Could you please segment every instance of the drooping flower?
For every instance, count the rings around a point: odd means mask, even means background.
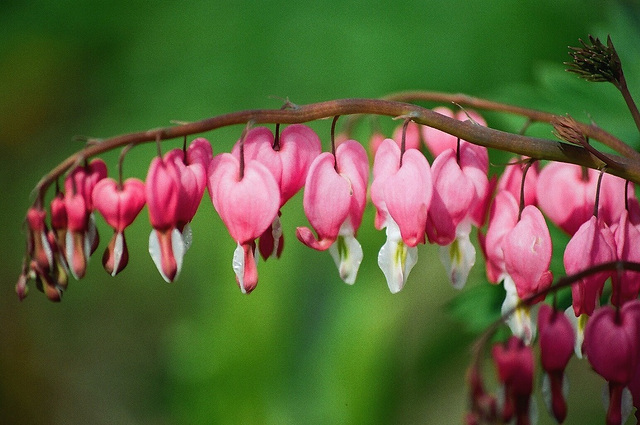
[[[106,222],[115,230],[102,258],[103,266],[108,273],[114,276],[125,268],[129,258],[124,231],[134,220],[145,205],[145,190],[144,183],[138,179],[134,178],[127,179],[121,186],[114,180],[109,177],[98,182],[93,191],[93,204],[100,214],[104,217]]]
[[[442,152],[434,161],[432,168],[434,187],[433,195],[428,215],[426,230],[429,240],[440,245],[440,258],[454,287],[460,289],[465,285],[469,272],[475,261],[476,251],[469,237],[472,225],[480,226],[484,223],[490,192],[490,184],[487,176],[488,166],[488,156],[485,148],[461,141],[456,150],[448,149]]]
[[[363,256],[361,247],[355,237],[361,222],[366,202],[366,193],[369,170],[366,152],[360,143],[350,139],[337,146],[335,159],[331,153],[323,153],[314,160],[307,176],[303,203],[306,215],[311,225],[318,235],[318,240],[314,237],[310,229],[298,226],[296,233],[298,239],[306,245],[317,250],[329,250],[340,272],[340,276],[346,283],[353,284]]]
[[[149,240],[149,252],[162,277],[168,282],[173,282],[179,274],[185,253],[191,245],[192,233],[189,224],[193,218],[201,201],[206,186],[208,167],[212,159],[212,151],[210,143],[205,138],[198,138],[193,141],[185,152],[180,149],[174,149],[166,153],[163,158],[157,157],[152,162],[147,175],[145,190],[150,220],[153,228]]]
[[[214,157],[208,172],[208,188],[214,207],[225,224],[231,236],[238,243],[233,258],[233,267],[238,285],[243,293],[249,293],[256,287],[258,279],[255,252],[255,241],[271,224],[277,215],[281,203],[278,185],[271,172],[261,163],[256,160],[246,161],[243,170],[238,160],[231,154],[223,153]]]
[[[196,138],[189,146],[186,153],[179,149],[175,149],[168,152],[165,156],[165,161],[169,164],[173,164],[176,168],[180,181],[179,195],[176,226],[182,236],[186,250],[190,247],[192,239],[192,231],[189,225],[195,215],[202,199],[207,182],[207,176],[208,168],[213,156],[211,145],[205,138]]]
[[[539,309],[537,322],[539,335],[540,358],[545,374],[542,385],[543,397],[549,413],[554,416],[558,423],[563,423],[567,414],[566,392],[567,384],[564,372],[574,350],[575,337],[572,325],[564,313],[556,310],[547,304],[542,304]]]
[[[145,192],[150,221],[153,228],[149,238],[149,252],[158,270],[165,281],[173,282],[180,272],[185,249],[185,245],[180,232],[177,228],[180,193],[180,177],[174,164],[160,157],[155,157],[152,161],[145,182]]]
[[[615,242],[610,230],[599,218],[593,216],[581,226],[572,237],[566,246],[563,259],[566,273],[570,275],[600,264],[616,260],[616,253]],[[576,319],[571,322],[575,324],[576,336],[575,352],[578,357],[582,357],[582,343],[588,316],[591,316],[596,308],[604,286],[604,282],[612,275],[609,270],[589,275],[572,285],[572,307]]]
[[[245,161],[257,160],[267,167],[272,174],[279,188],[281,207],[303,187],[310,166],[313,161],[321,152],[321,145],[319,137],[310,127],[300,124],[296,124],[285,127],[276,140],[271,130],[265,127],[257,127],[250,130],[242,141]],[[261,255],[265,260],[272,256],[279,257],[284,243],[279,213],[271,225],[260,237],[259,246]],[[232,153],[236,158],[240,160],[240,140],[233,148]]]
[[[552,254],[552,246],[550,234],[542,213],[533,205],[525,207],[518,222],[505,236],[502,244],[506,271],[515,283],[518,297],[524,299],[546,289],[551,285],[553,278],[552,274],[549,270]],[[543,297],[534,302],[542,301]]]
[[[567,244],[564,254],[564,264],[567,275],[571,275],[599,264],[616,260],[615,242],[609,228],[598,218],[593,216],[582,225]],[[611,274],[608,270],[600,273],[595,273],[582,279],[572,286],[573,306],[576,317],[582,314],[591,315],[596,307],[603,288],[604,283]]]
[[[506,275],[504,282],[505,289],[507,293],[502,308],[503,313],[514,308],[515,312],[511,315],[507,321],[513,333],[523,339],[526,344],[530,343],[535,336],[535,320],[531,316],[536,313],[532,305],[543,300],[542,296],[525,305],[520,305],[520,301],[536,294],[546,289],[551,285],[553,278],[552,274],[549,270],[552,254],[552,244],[548,228],[541,212],[534,206],[530,205],[524,208],[520,219],[512,229],[503,236],[502,247]]]
[[[95,186],[99,181],[107,176],[106,164],[100,159],[94,159],[88,165],[76,167],[65,179],[65,204],[68,228],[64,245],[66,261],[71,272],[76,279],[82,278],[85,274],[88,261],[90,256],[97,248],[99,241],[93,210],[92,192]]]
[[[534,366],[532,349],[516,336],[512,336],[505,344],[497,344],[492,347],[492,354],[498,375],[498,379],[504,387],[504,403],[502,413],[502,417],[505,422],[509,422],[515,416],[517,425],[526,425],[530,424],[529,413],[530,400],[533,387],[533,374]]]
[[[609,405],[607,413],[607,424],[621,424],[623,420],[622,404],[623,392],[625,388],[633,379],[640,362],[640,301],[635,300],[627,303],[619,309],[609,306],[600,307],[593,313],[586,326],[584,337],[584,351],[593,369],[609,383]]]
[[[391,292],[396,293],[402,289],[410,271],[417,261],[417,244],[425,242],[425,230],[428,211],[432,196],[433,186],[429,164],[424,156],[416,149],[410,149],[401,154],[400,149],[393,140],[387,139],[380,145],[374,161],[373,172],[374,178],[371,189],[372,200],[377,209],[375,224],[378,229],[386,228],[387,240],[379,252],[378,263],[384,274]]]

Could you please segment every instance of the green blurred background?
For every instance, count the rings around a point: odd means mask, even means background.
[[[0,173],[3,193],[0,220],[4,224],[0,296],[0,424],[178,424],[245,423],[268,424],[459,423],[466,407],[464,376],[476,324],[491,318],[496,305],[494,293],[483,289],[484,269],[479,260],[464,292],[467,309],[454,315],[449,307],[458,293],[449,287],[433,246],[420,247],[420,260],[402,293],[391,296],[375,260],[385,235],[373,229],[373,208],[368,207],[359,237],[366,256],[354,287],[342,283],[328,254],[305,249],[295,239],[295,226],[306,225],[299,194],[282,211],[286,242],[283,259],[259,264],[260,284],[249,297],[239,293],[230,264],[234,245],[206,195],[193,224],[194,240],[177,283],[165,284],[147,253],[149,227],[146,209],[127,233],[131,264],[117,278],[109,278],[98,261],[110,233],[100,218],[102,243],[83,282],[72,281],[61,305],[51,303],[32,286],[30,296],[21,304],[13,292],[23,255],[24,235],[21,225],[35,183],[52,167],[82,146],[72,136],[104,137],[168,125],[171,120],[189,121],[236,110],[280,106],[284,97],[298,104],[347,97],[378,97],[398,90],[425,89],[467,93],[592,119],[634,144],[639,139],[614,88],[579,81],[562,70],[568,46],[591,33],[604,39],[611,32],[636,93],[640,93],[638,29],[640,16],[637,1],[444,1],[218,2],[196,1],[4,1],[0,3]],[[603,423],[600,380],[588,373],[585,362],[572,361],[569,423]],[[143,178],[156,148],[142,145],[127,156],[124,174]],[[217,152],[227,151],[242,131],[237,127],[206,134]],[[523,121],[487,114],[490,125],[516,131]],[[327,148],[329,121],[314,123]],[[113,174],[118,152],[104,156]],[[540,423],[552,423],[539,404]],[[550,138],[548,127],[531,130]]]

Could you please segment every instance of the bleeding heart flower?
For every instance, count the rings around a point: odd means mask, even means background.
[[[486,174],[488,170],[488,159],[486,149],[461,141],[456,151],[448,149],[441,153],[434,161],[432,168],[434,191],[428,215],[426,230],[429,240],[441,245],[440,257],[454,288],[461,289],[465,285],[469,272],[475,261],[475,248],[469,238],[472,223],[480,227],[484,222],[490,195],[490,184]]]
[[[392,293],[398,292],[404,285],[411,269],[417,260],[417,245],[424,242],[427,215],[431,201],[433,189],[430,167],[425,157],[417,149],[410,149],[401,154],[400,149],[393,140],[387,139],[380,145],[374,161],[374,179],[371,189],[372,200],[377,209],[375,225],[379,229],[387,227],[387,241],[379,251],[378,262],[386,277],[388,285]]]
[[[532,348],[524,344],[519,338],[513,336],[504,344],[497,344],[492,347],[492,356],[496,365],[498,375],[498,379],[504,387],[504,404],[502,414],[503,422],[509,422],[514,415],[518,424],[529,424],[529,408],[531,395],[533,388],[533,374],[534,368]]]
[[[102,260],[105,271],[114,276],[125,268],[129,258],[124,231],[134,220],[145,205],[145,190],[144,183],[138,179],[132,178],[126,180],[121,187],[114,179],[107,178],[100,181],[93,190],[93,204],[100,214],[104,217],[106,222],[114,229],[114,234],[105,251]]]
[[[536,330],[532,312],[535,317],[535,310],[532,305],[543,300],[544,296],[538,297],[525,305],[521,305],[521,300],[536,294],[546,289],[551,285],[553,277],[549,269],[552,253],[552,244],[548,228],[541,212],[534,206],[529,205],[523,210],[520,219],[512,229],[505,234],[502,240],[502,247],[506,275],[504,281],[506,296],[502,308],[503,313],[515,308],[515,312],[506,320],[513,333],[522,338],[527,345],[534,339]]]
[[[99,238],[93,213],[93,206],[92,193],[96,184],[107,175],[106,164],[100,159],[94,159],[88,165],[76,167],[65,179],[65,204],[68,223],[68,229],[64,244],[66,261],[70,270],[76,279],[82,278],[85,274],[90,255],[96,250],[99,243]]]
[[[622,404],[622,394],[625,388],[633,379],[640,362],[640,301],[636,300],[627,303],[619,309],[609,306],[601,307],[595,311],[586,326],[584,338],[584,350],[590,363],[596,372],[609,382],[609,406],[607,414],[607,423],[618,424],[623,423]]]
[[[255,288],[258,278],[255,260],[255,240],[270,226],[277,214],[281,204],[279,186],[270,171],[261,163],[255,160],[246,161],[243,171],[239,161],[231,154],[224,153],[214,157],[208,172],[208,189],[214,206],[227,228],[231,236],[238,244],[234,253],[233,266],[240,289],[244,293],[249,293]]]
[[[566,380],[564,376],[564,371],[574,351],[575,334],[572,326],[568,318],[563,312],[555,310],[547,304],[540,305],[537,319],[539,334],[540,358],[545,374],[542,385],[543,397],[548,410],[559,423],[563,423],[567,415],[566,390]]]
[[[609,228],[598,218],[593,216],[582,225],[567,244],[564,254],[564,264],[566,272],[569,275],[585,270],[596,265],[616,260],[615,242]],[[591,315],[596,307],[603,288],[604,283],[611,273],[606,271],[593,274],[580,280],[572,286],[573,306],[576,317],[582,314]]]
[[[244,138],[244,157],[246,161],[257,160],[267,167],[279,186],[281,207],[303,187],[310,166],[313,161],[321,152],[321,146],[320,139],[314,131],[306,125],[295,124],[286,127],[279,135],[277,142],[271,130],[265,127],[257,127],[250,130]],[[260,238],[259,248],[262,256],[265,260],[272,256],[280,257],[284,241],[282,235],[282,228],[278,214],[271,225]],[[232,154],[239,160],[240,158],[240,141],[233,147]]]
[[[145,187],[146,201],[148,208],[150,221],[153,228],[149,238],[149,252],[158,270],[165,281],[172,282],[179,275],[185,250],[185,246],[180,232],[177,228],[181,182],[175,164],[160,157],[155,157],[152,161],[147,175]]]
[[[355,237],[361,222],[366,202],[366,193],[369,171],[367,155],[362,145],[351,139],[340,144],[336,150],[336,157],[326,151],[315,159],[311,166],[306,181],[303,205],[309,222],[318,235],[318,240],[314,237],[310,229],[305,227],[298,227],[296,233],[299,240],[309,247],[320,251],[329,249],[344,281],[350,284],[354,283],[362,257],[362,250]]]
[[[542,213],[534,206],[530,205],[523,209],[520,220],[504,237],[502,244],[506,271],[514,281],[519,299],[523,299],[547,289],[551,285],[553,278],[552,274],[549,270],[552,254],[552,244],[550,234]],[[533,302],[541,302],[545,297],[541,297]]]

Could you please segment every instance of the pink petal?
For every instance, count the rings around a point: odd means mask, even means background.
[[[214,207],[227,227],[233,239],[243,245],[257,238],[270,226],[278,212],[280,204],[280,194],[277,184],[269,170],[260,162],[253,160],[246,162],[243,179],[239,177],[240,167],[238,160],[230,154],[223,153],[214,158],[209,169],[208,186]]]
[[[138,179],[130,178],[125,181],[122,188],[118,188],[118,183],[114,180],[110,178],[100,180],[93,190],[93,205],[104,218],[106,222],[117,231],[121,232],[132,223],[144,206],[146,201],[144,183]]]
[[[615,249],[615,242],[609,228],[600,220],[593,216],[582,225],[573,236],[566,246],[564,254],[564,264],[567,275],[576,273],[596,265],[616,260]],[[582,314],[592,315],[602,291],[605,280],[610,276],[612,272],[601,272],[589,276],[572,285],[573,306],[576,317]]]
[[[399,226],[403,241],[410,247],[415,247],[418,243],[424,243],[427,215],[432,196],[433,186],[429,164],[421,152],[415,149],[410,149],[403,154],[402,165],[397,172],[385,179],[383,192],[386,205],[390,215]]]
[[[376,207],[377,211],[376,222],[376,228],[379,230],[384,227],[384,221],[388,213],[385,203],[383,189],[387,178],[399,170],[400,162],[400,158],[401,154],[400,149],[392,139],[386,139],[380,144],[375,157],[373,167],[373,181],[371,187],[371,195],[372,201]]]
[[[487,260],[487,275],[490,282],[497,283],[502,279],[506,271],[502,246],[503,239],[508,232],[516,226],[519,209],[518,204],[511,193],[502,191],[495,198],[491,207],[489,221],[489,225],[485,236],[481,240],[481,244]]]
[[[502,245],[506,270],[513,280],[515,284],[519,298],[523,299],[547,288],[552,282],[552,277],[549,269],[552,253],[552,244],[548,228],[541,212],[534,206],[527,206],[523,211],[519,222],[504,237]]]
[[[281,194],[282,205],[304,186],[308,170],[315,157],[321,153],[321,143],[314,131],[305,125],[295,124],[286,127],[280,134],[280,146],[278,151],[273,149],[274,135],[267,127],[257,127],[247,133],[244,143],[244,152],[245,162],[253,159],[257,160],[266,166],[275,178]],[[240,153],[239,144],[235,144],[232,153],[239,160]]]
[[[591,169],[584,171],[580,166],[558,162],[552,162],[543,168],[539,175],[536,190],[539,207],[549,218],[556,225],[572,236],[583,223],[589,220],[593,213],[596,192],[597,172]]]
[[[159,230],[167,230],[176,226],[177,220],[177,215],[180,192],[180,178],[174,165],[166,162],[162,158],[156,157],[152,161],[146,178],[145,191],[150,220],[153,227]]]

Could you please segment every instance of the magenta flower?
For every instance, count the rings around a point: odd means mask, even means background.
[[[616,260],[615,242],[609,228],[598,218],[593,216],[582,225],[567,244],[564,254],[564,264],[566,273],[570,275],[594,266],[600,264]],[[582,279],[572,286],[573,306],[576,317],[585,314],[590,316],[596,307],[603,288],[604,283],[611,273],[607,271],[590,275]]]
[[[174,149],[166,153],[163,158],[154,158],[147,175],[145,190],[150,219],[153,229],[149,241],[149,252],[162,277],[168,282],[173,282],[179,274],[185,253],[191,245],[192,233],[189,224],[193,218],[201,201],[206,185],[208,168],[212,158],[211,146],[206,139],[198,138],[191,143],[185,154],[182,149]]]
[[[107,169],[105,163],[100,159],[95,159],[87,165],[77,167],[65,178],[65,204],[68,228],[64,245],[66,261],[71,272],[76,279],[82,278],[85,274],[88,261],[90,256],[97,248],[99,241],[93,210],[92,190],[99,181],[107,176]]]
[[[426,159],[417,149],[410,149],[401,154],[400,149],[392,139],[386,139],[380,146],[375,158],[373,170],[374,178],[371,189],[372,200],[377,209],[375,224],[377,229],[386,228],[387,240],[379,252],[378,263],[384,274],[391,292],[396,293],[402,289],[410,271],[417,261],[417,244],[424,243],[427,216],[432,197],[433,187],[430,168]]]
[[[543,168],[539,175],[536,192],[539,206],[551,221],[571,236],[593,215],[598,174],[595,170],[583,168],[577,165],[559,162],[552,162]]]
[[[312,129],[302,124],[295,124],[286,127],[280,134],[277,143],[271,130],[265,127],[257,127],[250,130],[246,135],[244,141],[244,157],[247,162],[253,159],[259,161],[269,169],[278,184],[280,195],[281,207],[303,187],[310,166],[314,159],[320,154],[322,149],[320,139]],[[284,243],[279,213],[271,224],[260,237],[259,246],[261,255],[265,260],[271,256],[279,257]],[[231,152],[239,160],[240,158],[240,145],[238,141]]]
[[[366,193],[369,171],[368,160],[365,149],[355,140],[348,140],[339,145],[336,151],[336,159],[330,152],[323,153],[314,160],[307,176],[303,203],[306,215],[311,225],[318,235],[318,240],[314,237],[310,229],[305,227],[298,227],[296,233],[299,240],[309,247],[320,251],[329,249],[340,272],[340,276],[346,283],[353,284],[363,257],[362,249],[355,237],[361,222],[366,202]]]
[[[195,215],[199,206],[206,188],[208,167],[212,160],[212,149],[210,143],[205,138],[196,138],[189,146],[185,154],[182,150],[178,149],[172,150],[165,155],[165,162],[174,165],[180,180],[180,184],[177,215],[176,216],[177,221],[176,226],[180,232],[185,244],[185,250],[190,247],[192,239],[192,231],[189,224]]]
[[[145,187],[146,201],[148,208],[150,221],[153,228],[149,238],[149,252],[158,270],[165,281],[173,282],[178,275],[180,271],[185,250],[185,245],[180,232],[177,228],[178,224],[178,215],[181,184],[177,169],[172,161],[168,161],[160,157],[155,157],[152,161],[147,175]],[[168,155],[169,160],[172,155]]]
[[[106,178],[97,183],[93,191],[93,204],[107,222],[114,230],[114,234],[105,250],[102,260],[103,266],[108,273],[114,276],[125,268],[129,258],[124,231],[134,220],[145,205],[145,190],[144,183],[138,179],[132,178],[126,180],[121,187],[114,179]]]
[[[545,374],[543,380],[542,389],[545,403],[550,414],[554,416],[558,423],[563,423],[567,415],[566,390],[567,386],[564,371],[574,350],[575,337],[572,325],[566,315],[546,304],[540,306],[537,319],[539,334],[540,358]]]
[[[622,393],[626,386],[633,380],[640,361],[640,301],[635,300],[627,303],[619,309],[609,306],[601,307],[595,311],[586,326],[584,338],[584,350],[593,369],[609,383],[609,406],[607,414],[607,424],[619,424],[623,423],[622,402]]]
[[[208,188],[213,205],[225,224],[231,236],[238,243],[233,258],[233,267],[239,287],[243,293],[249,293],[256,287],[258,279],[255,254],[255,241],[271,224],[277,215],[281,202],[278,184],[267,167],[255,160],[245,162],[244,171],[240,167],[240,162],[231,154],[224,153],[214,157],[208,172]]]
[[[533,388],[533,374],[534,366],[532,349],[516,336],[512,336],[505,344],[497,344],[492,347],[492,356],[496,365],[498,375],[498,379],[504,387],[504,404],[502,412],[502,417],[505,422],[508,422],[515,416],[518,425],[530,424],[529,411],[530,399]]]

